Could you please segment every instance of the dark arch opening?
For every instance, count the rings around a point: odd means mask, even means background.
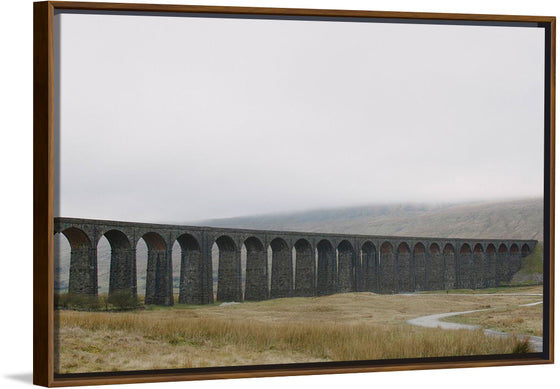
[[[444,247],[444,253],[446,254],[455,253],[455,249],[453,245],[448,243]]]
[[[517,244],[515,244],[515,243],[511,245],[510,249],[510,253],[517,253],[519,252],[519,248]]]
[[[84,231],[75,227],[70,227],[60,232],[67,238],[67,239],[72,249],[78,249],[82,247],[91,247],[91,241],[87,235]]]
[[[172,264],[171,259],[168,254],[167,245],[163,237],[157,233],[153,232],[146,232],[139,240],[137,244],[137,266],[139,275],[145,274],[145,304],[164,305],[168,306],[173,305],[173,287]],[[141,241],[145,242],[147,252],[144,259],[145,263],[141,265],[139,250]]]
[[[292,251],[284,239],[280,238],[275,238],[269,243],[272,251],[272,267],[270,296],[273,298],[290,297],[293,293],[293,270]]]
[[[371,241],[367,241],[362,244],[361,250],[362,274],[362,290],[373,292],[378,292],[378,265],[376,255],[376,247]]]
[[[444,283],[443,287],[447,290],[452,289],[457,287],[457,276],[456,272],[457,266],[456,267],[457,260],[454,246],[448,242],[443,249],[443,259],[442,264],[444,275]]]
[[[438,244],[436,243],[432,243],[429,248],[430,252],[430,253],[434,254],[438,253],[439,255],[440,251],[440,248]]]
[[[277,251],[287,250],[290,248],[289,247],[285,240],[281,238],[276,238],[271,241],[270,245],[274,253],[274,251]]]
[[[249,300],[256,301],[268,298],[268,280],[267,257],[267,253],[261,240],[255,237],[249,237],[244,242],[244,246],[246,250],[245,275],[244,294],[244,300]]]
[[[482,244],[478,243],[474,246],[473,253],[473,280],[471,286],[475,289],[484,288],[486,285],[486,268],[487,270],[486,260]]]
[[[248,252],[257,251],[264,251],[264,246],[260,240],[258,238],[254,237],[249,237],[244,241],[244,245],[245,245]]]
[[[356,262],[354,249],[351,243],[347,240],[342,240],[337,247],[338,259],[338,265],[337,269],[338,277],[338,292],[350,292],[356,290]]]
[[[185,233],[178,237],[176,240],[182,250],[195,251],[200,251],[200,246],[198,240],[193,236],[189,234]]]
[[[215,241],[220,251],[236,251],[237,247],[234,241],[231,237],[224,235],[219,237],[215,240]]]
[[[294,243],[295,257],[295,294],[298,296],[310,296],[314,295],[315,289],[315,253],[310,242],[305,239],[301,238]]]
[[[110,246],[110,264],[109,287],[109,297],[115,296],[119,295],[119,300],[121,295],[129,294],[133,298],[137,298],[136,271],[136,263],[135,252],[128,237],[121,231],[116,229],[107,231],[103,235],[107,240]]]
[[[317,244],[317,293],[320,295],[331,294],[336,291],[336,278],[337,274],[336,259],[336,254],[333,246],[329,241],[324,239]]]
[[[426,280],[427,290],[438,290],[445,289],[446,271],[445,265],[444,256],[442,256],[440,246],[435,242],[430,244],[426,258]]]
[[[529,244],[523,244],[522,248],[521,249],[522,254],[524,257],[530,254],[531,251],[528,245]]]
[[[363,252],[370,253],[375,251],[376,249],[374,244],[370,241],[365,241],[367,242],[364,242],[361,249]]]
[[[410,253],[410,249],[407,243],[403,242],[401,243],[400,243],[397,250],[398,250],[398,253]]]
[[[226,302],[229,301],[242,301],[241,276],[241,264],[240,251],[232,238],[228,236],[224,235],[219,237],[215,240],[218,250],[218,261],[217,300]]]
[[[384,242],[381,246],[381,253],[385,253],[384,254],[388,253],[392,253],[393,251],[393,246],[388,242]]]
[[[413,267],[410,248],[407,243],[401,242],[397,248],[397,259],[396,268],[397,266],[398,284],[397,291],[402,292],[409,292],[413,291],[414,287],[414,269]]]
[[[179,303],[184,304],[201,304],[213,302],[213,296],[208,296],[208,294],[203,288],[204,283],[203,280],[204,275],[201,248],[197,239],[191,234],[186,233],[179,236],[174,242],[173,251],[179,251],[179,257],[175,260],[180,264],[179,281]]]
[[[55,234],[54,244],[55,288],[55,292],[60,291],[67,291],[71,294],[78,294],[95,296],[98,292],[97,283],[97,256],[90,239],[84,231],[75,227],[71,227],[64,230],[59,234]]]

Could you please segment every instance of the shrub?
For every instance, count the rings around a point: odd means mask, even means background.
[[[98,297],[94,295],[88,295],[65,293],[55,293],[54,298],[54,304],[55,308],[60,309],[67,309],[90,310],[98,310],[100,307],[100,301]]]
[[[525,337],[525,338],[516,340],[512,353],[517,354],[524,353],[528,353],[532,352],[532,348],[529,342],[529,339]]]
[[[106,302],[110,304],[121,310],[137,309],[138,305],[138,298],[129,290],[118,290],[109,294]]]

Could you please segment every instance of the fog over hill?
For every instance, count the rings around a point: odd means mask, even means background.
[[[445,204],[405,204],[381,205],[315,210],[303,212],[253,216],[222,219],[217,219],[184,223],[209,226],[316,232],[349,233],[379,235],[480,238],[536,239],[543,241],[543,198],[500,201]]]

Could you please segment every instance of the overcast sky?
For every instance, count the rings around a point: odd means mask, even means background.
[[[149,222],[184,221],[385,202],[439,202],[543,196],[544,30],[539,28],[234,19],[150,16],[63,14],[56,16],[57,89],[60,97],[56,119],[57,155],[55,215]]]

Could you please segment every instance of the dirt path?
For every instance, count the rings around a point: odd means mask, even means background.
[[[488,311],[493,309],[483,309],[479,310],[474,310],[458,312],[445,313],[423,316],[408,320],[407,323],[413,325],[430,328],[439,328],[451,330],[463,329],[474,330],[481,328],[480,325],[465,324],[448,322],[441,321],[443,318],[478,312]],[[528,338],[533,349],[537,352],[543,352],[543,338],[541,337],[525,335],[516,335],[520,338]],[[484,333],[489,336],[502,337],[507,337],[513,335],[509,333],[487,329],[483,329]],[[542,301],[534,303],[524,304],[519,306],[531,306],[544,303]]]

